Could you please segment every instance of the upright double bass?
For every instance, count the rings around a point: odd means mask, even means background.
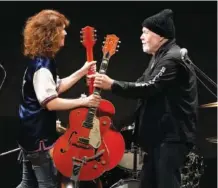
[[[107,171],[113,168],[118,164],[122,157],[125,149],[125,143],[121,134],[110,129],[111,123],[111,114],[106,109],[108,104],[113,105],[109,101],[102,99],[99,107],[79,108],[72,110],[69,117],[69,127],[64,134],[55,142],[53,153],[53,159],[56,167],[62,175],[63,175],[77,181],[89,181],[97,178]],[[102,73],[106,73],[106,72],[110,57],[115,53],[119,38],[114,35],[107,35],[103,49],[103,56],[99,72]],[[94,88],[94,94],[100,95],[102,91],[98,88]],[[86,39],[87,42],[88,37]]]

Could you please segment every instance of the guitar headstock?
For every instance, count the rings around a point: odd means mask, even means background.
[[[103,55],[107,58],[109,58],[113,55],[119,50],[116,49],[120,47],[119,46],[118,43],[122,43],[118,40],[120,39],[114,34],[108,34],[105,39],[104,44],[102,51],[103,51]]]
[[[86,48],[91,47],[93,47],[95,44],[97,39],[96,38],[96,31],[93,27],[89,26],[85,26],[87,27],[82,28],[80,32],[81,34],[81,40],[82,38],[81,42]]]

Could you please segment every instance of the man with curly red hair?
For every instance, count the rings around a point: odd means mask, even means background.
[[[65,28],[69,26],[69,20],[62,14],[54,10],[42,10],[42,11],[29,18],[26,23],[24,30],[24,55],[30,58],[23,77],[23,81],[21,97],[21,101],[19,107],[19,115],[20,121],[19,132],[17,140],[21,150],[21,155],[23,159],[23,170],[22,181],[18,187],[19,188],[57,188],[57,178],[53,162],[49,152],[58,137],[56,130],[56,110],[67,110],[83,106],[92,107],[98,107],[100,100],[100,96],[92,95],[84,98],[70,99],[64,99],[59,97],[59,94],[64,92],[73,86],[80,79],[87,74],[88,70],[91,66],[95,68],[95,61],[91,62],[87,62],[78,70],[66,78],[60,79],[57,74],[56,69],[56,63],[54,59],[57,53],[64,45],[66,33]]]

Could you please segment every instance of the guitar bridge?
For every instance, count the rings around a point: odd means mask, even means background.
[[[78,143],[75,143],[71,145],[74,146],[78,148],[86,149],[90,149],[92,148],[88,145],[86,145]]]
[[[78,142],[85,145],[89,145],[89,138],[79,137]]]

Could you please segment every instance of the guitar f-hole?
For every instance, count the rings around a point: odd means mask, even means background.
[[[70,136],[68,140],[68,143],[66,147],[67,148],[61,148],[60,151],[62,153],[66,153],[68,150],[70,145],[73,145],[71,143],[71,139],[74,134],[78,134],[77,133],[76,131],[72,131],[72,134],[71,132]]]

